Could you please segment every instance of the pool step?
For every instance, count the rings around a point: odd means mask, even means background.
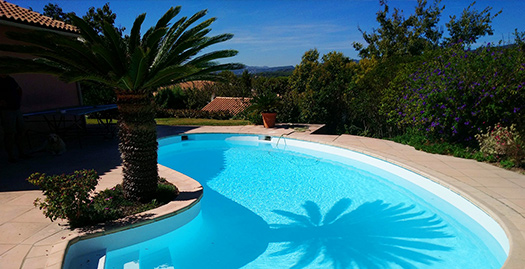
[[[272,137],[267,135],[260,135],[259,138],[259,140],[270,141],[272,140]]]
[[[103,250],[99,250],[82,255],[77,257],[72,260],[71,261],[69,268],[82,269],[104,269],[104,266],[106,254],[106,250],[105,249]]]
[[[106,268],[110,269],[115,268],[130,269],[151,268],[174,269],[170,251],[168,247],[163,248],[147,249],[139,250],[123,253],[123,255],[108,257],[107,262],[107,266],[102,268]]]
[[[105,263],[106,255],[103,256],[99,259],[97,269],[104,269],[105,267]]]

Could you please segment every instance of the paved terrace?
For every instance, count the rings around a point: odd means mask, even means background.
[[[347,135],[322,135],[310,134],[317,126],[309,126],[309,130],[291,128],[290,126],[279,126],[273,129],[265,129],[260,126],[213,127],[173,127],[159,126],[159,137],[182,133],[201,133],[212,132],[264,134],[278,136],[283,135],[287,137],[312,141],[343,147],[383,159],[407,168],[429,178],[458,192],[487,212],[503,227],[510,240],[510,256],[503,268],[522,268],[525,263],[525,175],[498,168],[489,164],[447,156],[436,155],[418,151],[409,146],[383,140]],[[51,156],[45,153],[36,153],[33,158],[9,165],[4,152],[0,151],[0,268],[59,268],[68,242],[76,237],[80,232],[68,230],[63,221],[50,222],[33,204],[34,199],[42,196],[40,192],[24,180],[33,172],[58,173],[66,173],[85,168],[95,168],[101,176],[98,190],[113,186],[121,181],[120,162],[116,139],[110,140],[95,137],[83,140],[82,145],[74,140],[68,141],[68,150],[63,156]],[[200,186],[187,177],[161,166],[158,172],[177,183],[187,197],[168,207],[157,210],[154,214],[161,216],[167,214],[198,199]]]

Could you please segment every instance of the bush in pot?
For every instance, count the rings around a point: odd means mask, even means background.
[[[251,105],[248,109],[249,112],[254,112],[262,115],[264,126],[266,128],[273,128],[275,124],[277,112],[281,104],[281,101],[278,95],[275,93],[267,90],[255,95],[251,101]]]

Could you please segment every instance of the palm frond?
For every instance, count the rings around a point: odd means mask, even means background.
[[[157,88],[161,86],[169,85],[184,81],[189,75],[197,73],[198,69],[190,66],[181,66],[175,65],[173,66],[169,66],[159,71],[154,73],[154,74],[151,78],[144,82],[144,88]]]
[[[218,73],[221,71],[234,70],[241,69],[245,67],[243,64],[237,63],[233,63],[218,65],[214,65],[210,62],[210,67],[207,68],[189,75],[184,79],[187,81],[201,80],[216,81],[221,81],[225,83],[226,79]]]
[[[183,24],[186,19],[186,17],[184,17],[180,19],[174,24],[173,24],[166,34],[166,35],[163,39],[162,43],[159,48],[158,52],[152,63],[153,66],[162,65],[161,63],[166,61],[164,60],[169,56],[169,52],[174,44],[178,37],[175,33],[179,27]]]
[[[142,40],[144,41],[149,39],[149,36],[154,32],[159,29],[168,28],[169,23],[176,15],[180,11],[180,7],[174,8],[172,7],[160,18],[155,26],[148,29],[148,30],[144,35]]]
[[[211,18],[207,20],[192,28],[187,30],[180,36],[180,40],[184,40],[190,37],[198,36],[199,32],[204,31],[207,33],[212,29],[205,29],[209,26],[217,19],[215,18]]]
[[[101,39],[97,32],[85,21],[81,18],[75,15],[71,16],[71,18],[74,25],[78,28],[79,28],[82,38],[86,41],[92,43],[101,43]]]
[[[198,20],[206,15],[208,11],[206,8],[205,10],[200,10],[202,11],[197,12],[185,22],[186,23],[181,26],[182,29],[183,27],[184,31],[192,24]]]
[[[140,44],[141,39],[140,34],[140,30],[143,22],[144,22],[146,15],[146,13],[141,13],[135,20],[132,28],[130,34],[129,39],[128,52],[131,53],[135,51],[135,50]]]
[[[33,57],[40,57],[55,61],[62,64],[75,66],[87,72],[92,72],[100,69],[100,64],[93,56],[90,49],[82,41],[47,31],[35,31],[26,33],[16,32],[9,32],[5,34],[13,40],[21,41],[30,45],[1,45],[0,50],[26,54],[30,55]]]
[[[137,89],[141,86],[148,72],[148,66],[149,68],[148,59],[148,52],[141,48],[137,48],[133,54],[130,63],[128,72],[126,76],[130,78],[131,86],[129,84],[130,90]]]
[[[115,88],[119,85],[115,82],[114,76],[108,75],[109,76],[104,76],[97,74],[86,73],[72,72],[73,73],[64,72],[59,76],[63,81],[68,82],[87,81],[99,83],[107,86],[111,88]]]
[[[159,49],[160,43],[165,36],[168,29],[166,28],[158,28],[160,29],[156,29],[143,41],[143,45],[148,48],[149,48],[153,51],[155,51],[153,54],[156,54],[156,52]]]
[[[114,65],[113,64],[114,71],[118,74],[124,74],[126,67],[127,63],[126,54],[126,48],[125,50],[126,45],[122,37],[112,25],[105,21],[102,28],[103,29],[104,39],[106,42],[101,43],[105,45],[105,49],[109,52],[112,58]],[[108,57],[107,53],[105,57]]]
[[[59,76],[63,71],[62,69],[51,66],[46,65],[31,59],[23,59],[15,57],[4,56],[0,58],[0,73],[6,74],[25,73],[41,73]]]
[[[165,64],[181,64],[187,61],[192,57],[198,54],[199,52],[208,47],[215,44],[226,41],[232,38],[234,36],[231,34],[223,34],[215,36],[208,38],[203,38],[195,40],[187,40],[186,43],[178,44],[178,46],[171,51]],[[228,57],[235,56],[235,55],[228,56]]]
[[[134,88],[132,78],[129,76],[125,76],[121,78],[117,82],[117,88],[119,92],[132,92]]]
[[[207,14],[207,10],[203,10],[194,14],[193,16],[186,20],[186,18],[184,21],[176,30],[173,34],[173,36],[177,38],[172,47],[176,47],[181,43],[185,41],[189,37],[182,38],[182,36],[185,32],[193,23],[201,18]]]
[[[164,28],[168,27],[169,22],[175,17],[178,15],[181,9],[181,6],[177,6],[175,7],[171,7],[158,21],[155,27],[155,29]]]
[[[199,11],[189,18],[182,17],[170,25],[175,16],[179,14],[181,7],[170,8],[160,19],[155,26],[151,28],[141,37],[141,27],[147,14],[140,15],[135,19],[128,42],[123,38],[112,25],[105,23],[100,34],[79,17],[71,18],[80,30],[80,37],[75,38],[45,31],[37,31],[22,33],[14,33],[8,37],[31,45],[0,45],[0,50],[30,55],[39,59],[22,61],[10,66],[0,63],[0,68],[18,73],[25,72],[41,72],[55,75],[70,82],[82,80],[97,81],[116,88],[120,87],[128,91],[139,91],[177,82],[204,78],[212,80],[220,80],[216,72],[240,68],[241,64],[231,64],[217,65],[213,61],[237,55],[235,50],[221,50],[198,56],[201,51],[214,44],[232,39],[231,33],[211,37],[207,37],[210,31],[210,26],[216,18],[207,19],[193,27],[191,26],[207,14],[207,10]],[[0,57],[6,63],[12,63],[14,59]]]
[[[232,57],[238,54],[238,51],[234,50],[219,50],[221,51],[216,51],[205,54],[195,58],[187,63],[187,64],[196,66],[201,67],[208,67],[207,63],[208,64],[211,61],[216,61],[214,60],[225,58]]]

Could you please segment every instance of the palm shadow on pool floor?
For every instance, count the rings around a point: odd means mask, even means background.
[[[303,206],[307,214],[301,215],[286,211],[277,210],[272,211],[292,221],[288,224],[271,225],[249,210],[212,190],[207,188],[208,201],[203,201],[201,214],[198,219],[171,235],[170,259],[174,268],[238,268],[248,265],[251,269],[269,266],[292,268],[316,267],[339,268],[388,268],[395,264],[404,268],[419,268],[421,264],[430,265],[440,260],[436,255],[428,255],[426,251],[431,251],[435,254],[443,255],[453,248],[435,242],[436,239],[451,238],[449,234],[442,232],[446,225],[436,216],[413,210],[413,206],[407,206],[402,204],[392,205],[379,200],[363,204],[348,212],[351,199],[341,199],[323,216],[317,204],[307,201]],[[270,245],[280,243],[280,250],[272,252]],[[287,261],[288,265],[276,264],[275,261]],[[261,256],[263,261],[258,260]]]
[[[273,257],[295,253],[299,258],[292,268],[302,268],[311,264],[322,253],[324,257],[323,263],[333,268],[350,268],[354,265],[358,268],[387,268],[395,264],[403,268],[418,268],[417,264],[430,264],[440,260],[434,256],[427,255],[421,250],[426,250],[446,252],[453,249],[433,242],[432,239],[449,238],[453,236],[441,231],[447,225],[436,215],[429,215],[424,212],[414,212],[414,206],[409,206],[402,204],[392,205],[379,200],[362,204],[352,211],[345,213],[351,204],[351,199],[341,199],[323,216],[318,205],[310,200],[303,205],[307,215],[299,215],[288,211],[274,210],[273,212],[291,220],[291,224],[281,224],[271,225],[270,241],[287,243],[282,250],[272,253]]]

